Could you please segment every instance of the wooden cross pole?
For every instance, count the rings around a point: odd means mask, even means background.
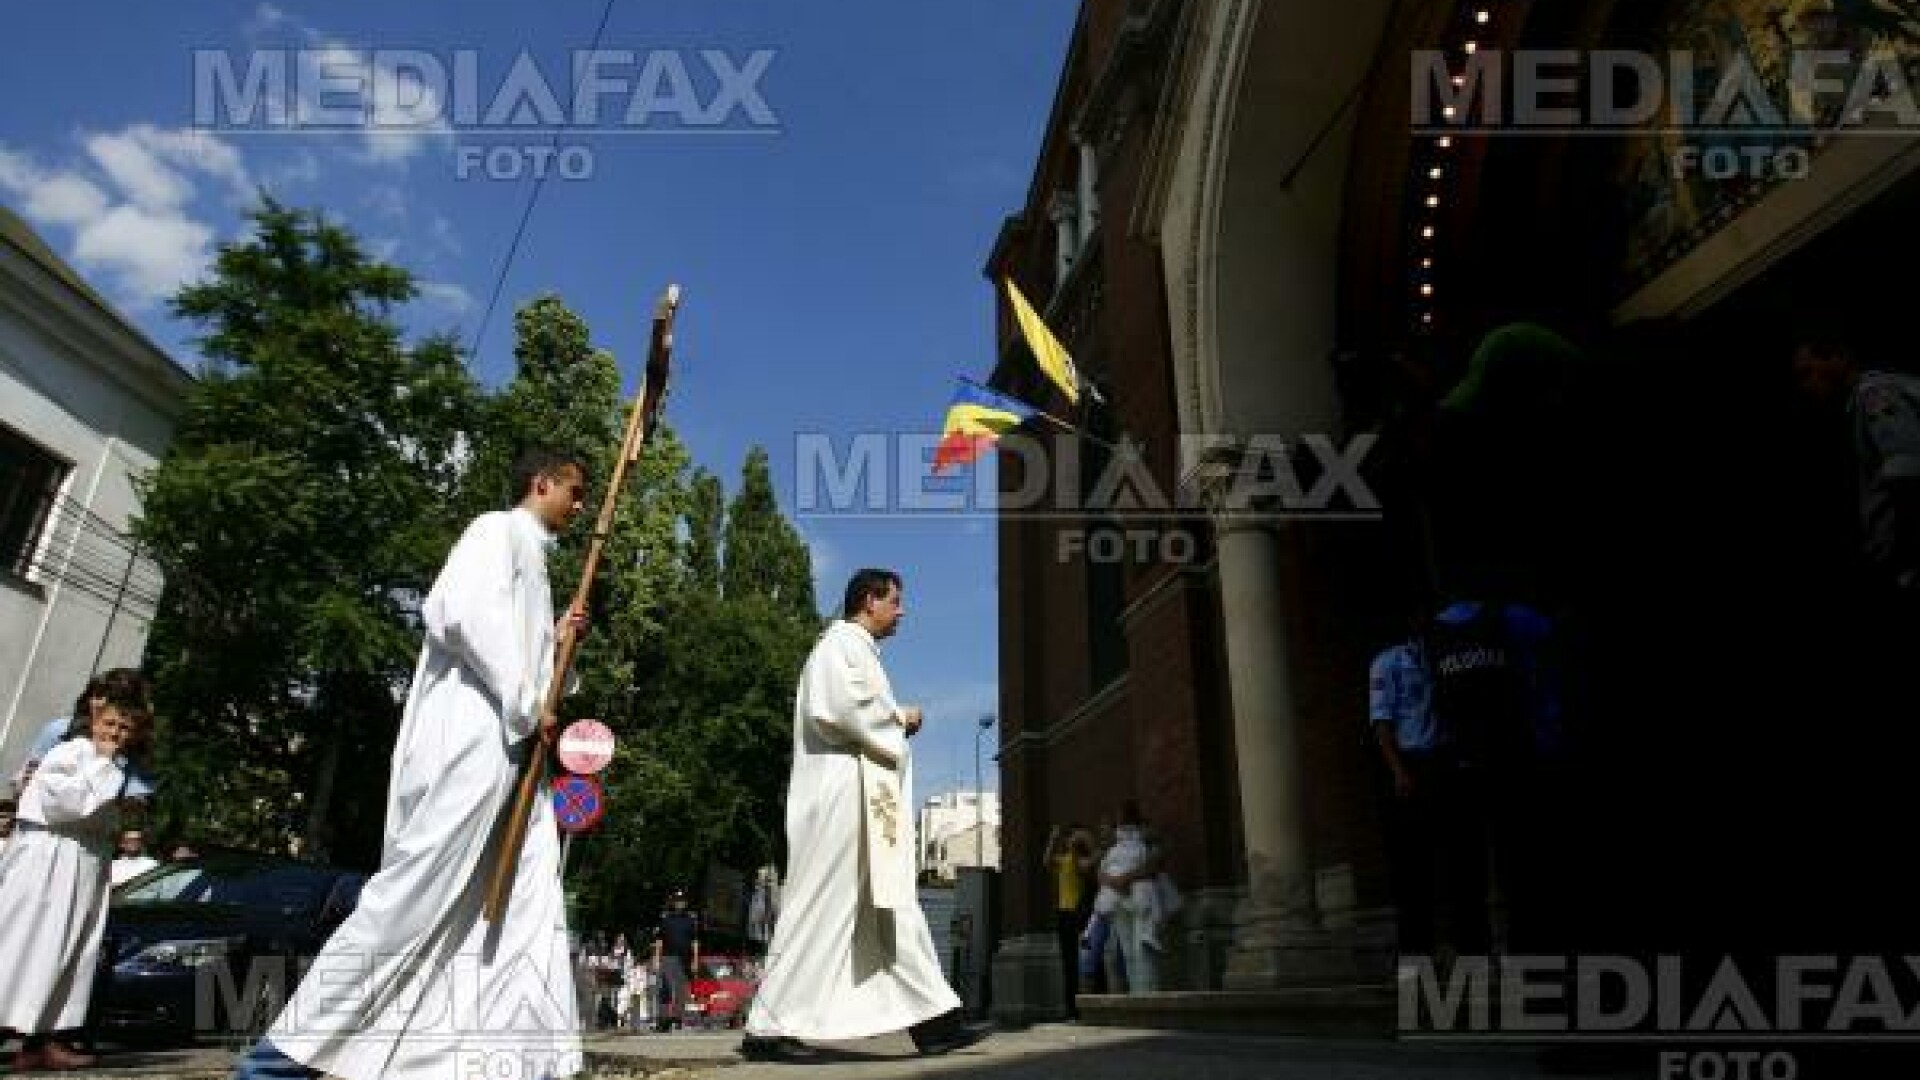
[[[679,286],[670,285],[656,305],[643,387],[631,410],[619,457],[610,476],[569,614],[586,612],[601,555],[613,527],[617,505],[628,472],[655,428],[668,383],[673,342],[673,326],[679,303]],[[555,732],[542,726],[537,746],[531,747],[520,777],[511,814],[505,822],[502,844],[491,872],[483,913],[486,922],[496,924],[504,917],[534,803],[544,785]],[[556,643],[554,668],[541,716],[557,715],[579,640],[570,622],[564,626]]]

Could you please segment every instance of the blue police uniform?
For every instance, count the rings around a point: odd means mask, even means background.
[[[1431,707],[1432,687],[1419,642],[1410,641],[1394,645],[1380,652],[1370,664],[1368,718],[1370,724],[1387,724],[1393,732],[1396,744],[1401,750],[1416,752],[1433,750],[1437,744],[1437,732]]]

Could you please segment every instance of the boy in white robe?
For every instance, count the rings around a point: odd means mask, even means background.
[[[842,617],[824,632],[805,665],[796,697],[794,754],[787,804],[788,876],[762,982],[751,1005],[741,1052],[749,1058],[779,1060],[809,1053],[801,1039],[846,1040],[906,1029],[923,1054],[941,1054],[976,1042],[988,1032],[984,1026],[961,1024],[960,1001],[944,978],[914,886],[911,773],[907,739],[921,727],[921,710],[895,701],[876,644],[894,633],[903,614],[900,577],[889,570],[862,570],[848,583]]]
[[[527,754],[548,752],[557,721],[542,711],[554,661],[555,625],[545,559],[555,536],[581,511],[587,481],[583,464],[567,456],[535,451],[514,465],[518,507],[476,517],[454,548],[421,609],[427,635],[395,745],[381,868],[365,885],[355,911],[335,932],[268,1033],[240,1062],[235,1080],[288,1080],[328,1074],[350,1080],[551,1080],[581,1071],[582,1059],[558,863],[559,847],[550,800],[535,799],[506,912],[498,925],[482,920],[483,899],[520,766]],[[585,617],[570,615],[577,633]]]
[[[20,1032],[24,1044],[13,1060],[14,1072],[88,1067],[95,1059],[64,1047],[51,1036],[80,1028],[85,1022],[108,910],[110,860],[123,813],[140,813],[145,800],[126,794],[132,774],[131,757],[143,751],[151,720],[144,700],[115,696],[104,699],[89,725],[90,734],[65,741],[46,753],[25,786],[16,811],[15,837],[0,857],[0,973],[0,1028]]]
[[[89,679],[83,692],[76,700],[70,715],[50,719],[41,729],[12,781],[12,795],[17,799],[43,758],[55,747],[75,737],[88,734],[94,717],[109,698],[146,703],[151,701],[151,688],[145,676],[137,669],[122,667],[108,670]],[[129,783],[129,797],[150,797],[154,792],[152,780],[143,773],[137,772]]]

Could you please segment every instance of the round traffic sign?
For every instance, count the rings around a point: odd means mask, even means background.
[[[596,720],[586,719],[574,722],[562,731],[557,744],[558,755],[561,762],[569,771],[578,774],[594,774],[605,768],[613,758],[615,743],[614,733],[605,725]]]
[[[591,776],[568,775],[554,778],[552,794],[556,821],[561,831],[571,833],[585,832],[598,823],[604,815],[606,807],[605,793],[598,781]]]

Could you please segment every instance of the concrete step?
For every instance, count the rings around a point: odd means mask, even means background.
[[[1384,983],[1255,991],[1176,991],[1131,995],[1080,995],[1077,999],[1082,1024],[1109,1027],[1289,1035],[1391,1037],[1396,1030],[1397,1000],[1393,986]]]

